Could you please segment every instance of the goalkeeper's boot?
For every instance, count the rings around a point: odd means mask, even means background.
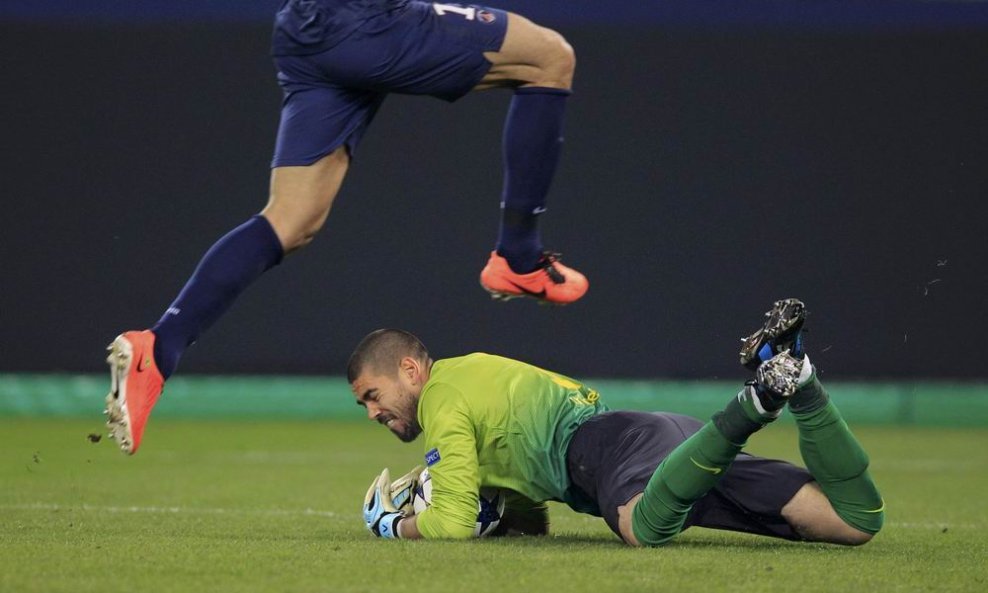
[[[799,389],[810,383],[813,377],[813,368],[808,356],[795,357],[787,350],[760,364],[756,372],[756,377],[753,386],[764,403],[768,400],[772,400],[781,406]]]
[[[778,418],[782,410],[796,392],[811,382],[813,377],[813,368],[807,356],[796,358],[786,350],[761,363],[756,372],[756,379],[746,383],[744,388],[737,396],[737,401],[750,419],[764,423],[771,422]]]
[[[164,379],[154,360],[154,335],[150,330],[140,331],[128,331],[118,336],[108,347],[109,354],[107,358],[111,374],[111,388],[106,400],[107,426],[110,430],[110,438],[115,439],[124,453],[134,454],[140,445],[147,419],[163,389]]]
[[[588,290],[588,282],[583,274],[560,263],[561,254],[545,251],[540,258],[534,271],[522,274],[514,272],[509,266],[505,258],[492,251],[488,262],[480,274],[480,284],[497,300],[508,300],[519,297],[533,298],[543,303],[563,305],[579,300]]]
[[[752,370],[781,352],[789,351],[795,358],[801,358],[803,354],[801,333],[806,315],[805,305],[800,300],[793,298],[775,301],[771,310],[765,313],[766,320],[762,328],[742,340],[743,344],[739,354],[741,364]]]

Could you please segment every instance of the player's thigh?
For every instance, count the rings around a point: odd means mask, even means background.
[[[742,454],[737,458],[714,488],[693,503],[679,528],[683,530],[696,526],[790,539],[801,539],[801,535],[787,522],[782,513],[783,507],[811,478],[805,470],[783,461],[773,460]],[[617,509],[619,534],[629,544],[638,545],[632,526],[634,509],[643,495],[639,493]]]
[[[567,466],[572,484],[596,503],[599,513],[613,532],[629,542],[630,522],[626,528],[621,524],[630,520],[630,511],[663,459],[690,435],[696,431],[703,423],[693,418],[674,414],[627,411],[613,411],[590,418],[575,433],[567,451]],[[626,519],[621,513],[628,513]]]
[[[278,58],[280,84],[285,92],[272,162],[271,188],[269,201],[263,212],[274,228],[287,251],[306,244],[323,225],[349,166],[350,159],[384,99],[383,94],[337,87],[327,83],[309,71],[311,65],[304,57]]]
[[[561,88],[571,88],[575,66],[575,53],[564,37],[555,31],[538,25],[521,15],[509,13],[507,34],[500,50],[486,54],[487,59],[491,62],[492,66],[477,87],[478,90],[498,87],[531,84]]]
[[[617,508],[618,524],[618,533],[623,540],[628,544],[636,547],[640,546],[633,529],[633,515],[635,507],[643,496],[643,492],[638,492],[626,503]]]
[[[315,57],[326,80],[345,87],[368,89],[385,93],[428,95],[452,101],[471,91],[492,67],[485,54],[501,49],[507,29],[508,15],[503,11],[471,5],[431,3],[413,1],[401,11],[372,18],[363,27],[334,48]]]
[[[706,494],[695,502],[683,529],[694,526],[756,534],[793,540],[803,539],[782,514],[782,509],[812,477],[805,469],[782,460],[769,459],[742,453],[734,461],[714,487]]]
[[[348,169],[350,158],[345,145],[337,148],[310,165],[276,167],[272,169],[269,201],[261,213],[268,219],[287,253],[308,244],[324,224]]]
[[[283,97],[272,167],[309,166],[342,146],[346,146],[348,153],[352,156],[384,100],[385,94],[360,88],[343,86],[326,79],[320,71],[319,56],[289,56],[276,58],[279,84],[282,88]]]
[[[303,217],[306,212],[309,216],[327,214],[349,168],[350,157],[345,146],[341,146],[309,165],[274,167],[271,172],[270,197],[266,212],[286,213],[294,212]]]
[[[799,535],[810,541],[820,541],[850,545],[859,545],[869,542],[872,536],[848,525],[839,517],[831,504],[817,483],[813,482],[804,485],[782,509],[782,515]]]

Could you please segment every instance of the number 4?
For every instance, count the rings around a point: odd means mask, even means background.
[[[475,20],[476,12],[476,8],[450,4],[442,4],[436,3],[432,5],[436,15],[443,16],[449,13],[462,15],[467,20]]]

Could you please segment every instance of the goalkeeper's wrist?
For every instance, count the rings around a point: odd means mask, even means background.
[[[376,532],[380,537],[390,539],[396,539],[400,538],[399,529],[400,521],[405,516],[401,513],[390,513],[382,516],[377,525]]]

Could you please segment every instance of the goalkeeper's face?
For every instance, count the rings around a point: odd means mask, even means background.
[[[401,370],[396,374],[381,374],[369,369],[350,384],[358,405],[366,408],[369,419],[377,422],[385,426],[404,442],[412,442],[423,431],[417,420],[417,405],[424,381],[420,373]]]

